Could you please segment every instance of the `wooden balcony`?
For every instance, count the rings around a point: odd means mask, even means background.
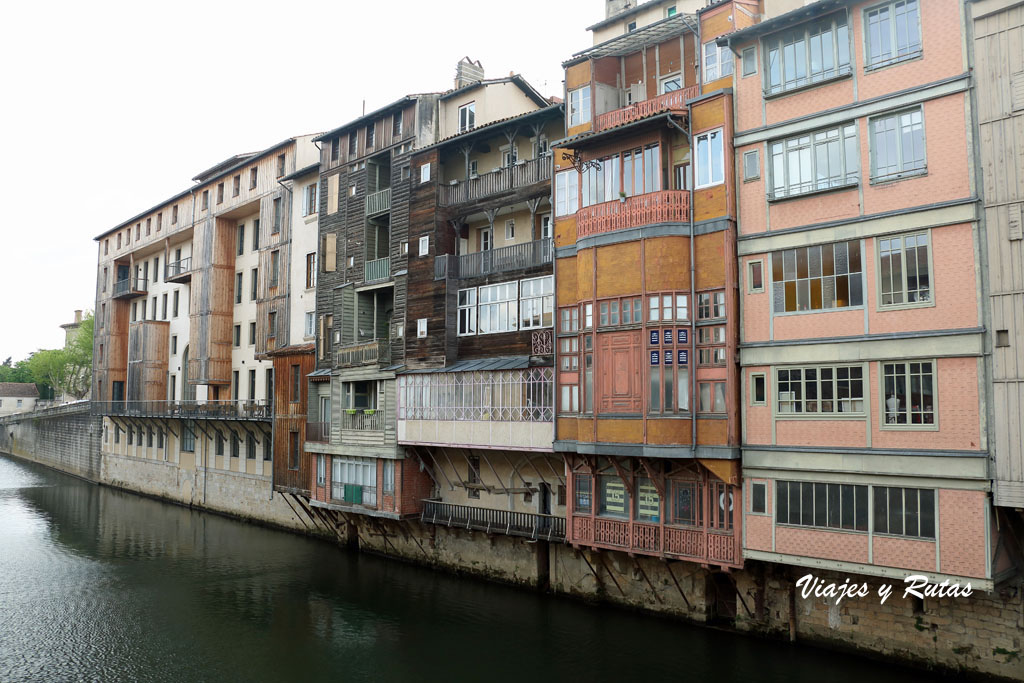
[[[389,187],[374,193],[367,195],[365,199],[365,213],[366,217],[373,217],[390,211],[391,205],[391,188]]]
[[[385,427],[385,414],[383,410],[373,409],[344,409],[341,413],[341,429],[346,430],[369,431],[384,431]]]
[[[685,101],[696,98],[699,94],[699,85],[693,85],[682,89],[671,92],[599,115],[595,116],[593,131],[597,132],[649,117],[666,111],[678,111],[682,112],[686,110]]]
[[[439,205],[450,206],[475,201],[506,192],[523,188],[545,181],[550,181],[551,176],[552,160],[548,154],[537,159],[519,162],[512,166],[503,168],[472,178],[452,184],[440,186]]]
[[[307,421],[306,426],[306,441],[317,443],[329,443],[330,439],[330,423],[326,422],[311,422]]]
[[[554,251],[552,239],[548,238],[474,253],[459,255],[441,255],[435,258],[435,280],[441,280],[447,277],[466,279],[502,272],[524,269],[552,263]]]
[[[625,198],[593,205],[580,209],[577,213],[577,236],[582,237],[660,223],[690,223],[690,192],[679,190],[664,190]]]
[[[113,291],[112,295],[114,299],[129,299],[144,296],[148,293],[148,280],[136,277],[119,280],[113,284]]]
[[[344,504],[376,508],[377,504],[377,491],[376,487],[356,484],[349,484],[341,482],[332,482],[331,489],[331,497],[333,502]]]
[[[92,406],[93,415],[136,417],[159,417],[177,419],[244,420],[268,422],[272,420],[272,403],[265,400],[211,401],[158,400],[154,401],[93,401]]]
[[[369,365],[389,365],[391,360],[391,348],[389,340],[375,340],[347,345],[337,349],[335,359],[335,367],[339,368],[354,367]]]
[[[452,504],[426,499],[421,517],[421,522],[452,527],[478,530],[490,533],[524,537],[533,540],[543,540],[565,542],[565,518],[555,516]]]
[[[704,528],[661,525],[606,518],[573,515],[570,540],[574,544],[603,547],[648,555],[665,556],[702,562],[735,566],[743,564],[734,533],[710,531]]]
[[[192,257],[186,257],[178,261],[167,263],[165,267],[165,281],[173,283],[185,283],[190,282],[192,274]]]
[[[386,257],[365,262],[364,267],[364,281],[369,282],[387,279],[390,275],[390,258]]]

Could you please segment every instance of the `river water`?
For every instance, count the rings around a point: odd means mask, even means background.
[[[0,456],[0,681],[142,680],[165,681],[551,681],[715,681],[879,683],[917,679],[913,673],[858,658],[732,634],[607,607],[598,607],[348,552],[325,542],[255,526],[95,485],[37,466]]]

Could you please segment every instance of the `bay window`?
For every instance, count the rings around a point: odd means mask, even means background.
[[[696,142],[695,162],[696,166],[696,189],[707,187],[724,183],[724,149],[723,145],[724,135],[723,129],[712,130],[695,136]]]
[[[577,213],[579,200],[579,173],[573,169],[557,172],[555,176],[556,181],[555,185],[556,205],[556,216],[563,216]]]
[[[588,167],[582,175],[582,207],[619,199],[622,195],[631,196],[660,191],[662,187],[662,177],[660,145],[649,145],[644,148],[639,148],[601,159],[598,167]]]
[[[518,282],[512,282],[479,287],[478,292],[478,320],[479,324],[478,333],[482,334],[513,331],[517,329],[517,312]]]
[[[806,25],[769,38],[765,42],[765,95],[771,95],[846,75],[851,73],[850,42],[847,17],[844,12],[806,24]]]
[[[868,9],[865,14],[866,47],[865,64],[866,69],[877,68],[916,57],[922,53],[919,0],[898,0]]]
[[[521,281],[520,310],[520,329],[528,329],[544,327],[551,327],[553,323],[553,276],[545,276]]]

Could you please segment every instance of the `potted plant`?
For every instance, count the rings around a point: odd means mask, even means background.
[[[364,409],[364,414],[369,415],[374,415],[376,411],[375,409]]]
[[[619,195],[619,199],[620,203],[625,203],[627,196],[625,192],[625,191],[620,190]]]
[[[353,409],[349,408],[351,409],[346,409],[346,413],[350,415],[354,415],[357,413],[357,409]]]

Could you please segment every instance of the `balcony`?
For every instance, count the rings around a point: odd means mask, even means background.
[[[137,278],[125,278],[114,283],[112,296],[116,299],[127,299],[134,298],[146,295],[148,290],[148,279],[136,277]]]
[[[306,422],[306,441],[317,443],[329,443],[330,439],[330,423],[326,422]]]
[[[552,163],[551,157],[546,155],[536,159],[519,162],[513,166],[501,168],[495,171],[449,185],[440,185],[439,206],[450,206],[478,200],[502,193],[527,187],[540,182],[550,180]]]
[[[376,487],[353,484],[348,484],[340,482],[332,482],[331,491],[331,497],[334,502],[353,505],[360,505],[376,509],[377,501]]]
[[[565,518],[555,516],[452,504],[425,499],[421,522],[452,527],[479,530],[490,534],[495,533],[528,538],[534,540],[542,540],[565,542]]]
[[[347,409],[342,411],[341,420],[341,429],[346,430],[373,431],[383,431],[385,423],[384,414],[384,410],[368,409]]]
[[[374,340],[367,342],[347,345],[337,350],[335,367],[339,368],[354,367],[369,365],[389,365],[391,360],[391,348],[389,340]]]
[[[92,401],[92,411],[93,415],[136,417],[160,417],[176,419],[196,419],[270,421],[272,417],[272,403],[265,400],[213,401],[179,401]]]
[[[689,223],[690,192],[681,190],[667,190],[663,191],[648,193],[593,205],[580,209],[577,213],[577,238],[625,229],[661,223]]]
[[[370,217],[385,213],[391,210],[391,188],[389,187],[374,193],[367,195],[365,199],[365,213],[366,217]]]
[[[685,111],[685,101],[696,98],[699,94],[699,85],[692,85],[685,88],[671,92],[596,116],[594,120],[593,132],[597,132],[649,117],[667,111]]]
[[[594,545],[647,555],[670,556],[717,564],[738,565],[742,563],[735,536],[731,533],[710,532],[701,528],[691,528],[634,522],[605,518],[573,515],[571,542],[582,545]]]
[[[167,263],[165,269],[165,281],[175,283],[183,283],[191,281],[192,261],[192,257],[187,257],[174,262]]]
[[[364,281],[369,282],[387,279],[390,275],[390,257],[385,257],[365,262],[364,267]]]
[[[552,263],[554,250],[552,239],[548,238],[464,255],[442,255],[435,258],[435,280],[441,280],[447,277],[466,279],[502,272],[524,269]]]

